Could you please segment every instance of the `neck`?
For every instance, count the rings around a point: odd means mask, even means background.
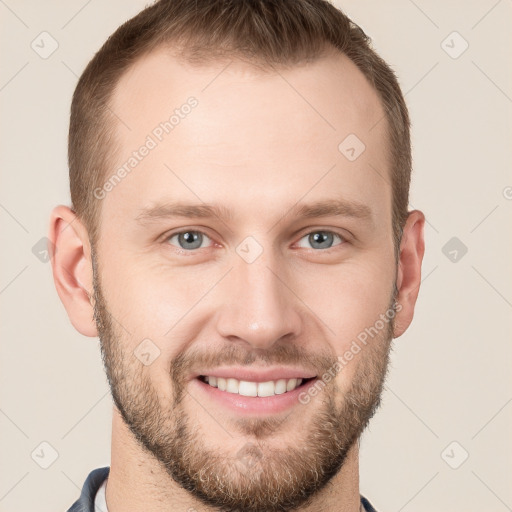
[[[193,510],[197,512],[212,512],[217,509],[206,506],[178,485],[146,450],[142,449],[124,422],[118,410],[114,407],[113,413],[111,463],[106,490],[106,499],[108,512],[136,512],[143,510],[147,512],[166,512],[170,510]],[[302,512],[318,512],[327,510],[335,512],[360,512],[358,443],[355,443],[350,449],[344,464],[340,471],[331,480],[328,485],[315,496],[309,505],[298,509]]]

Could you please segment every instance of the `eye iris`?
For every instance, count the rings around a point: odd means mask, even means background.
[[[332,245],[333,239],[333,234],[331,233],[320,231],[309,235],[309,241],[314,248],[316,246],[313,244],[318,244],[321,246],[318,248],[328,248]]]
[[[192,232],[188,232],[180,233],[178,239],[181,246],[186,249],[195,249],[200,247],[202,243],[202,236],[200,233],[191,231]],[[192,244],[184,246],[183,241],[186,244]]]

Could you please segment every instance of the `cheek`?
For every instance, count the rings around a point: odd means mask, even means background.
[[[133,256],[115,266],[105,279],[106,297],[111,313],[121,326],[118,330],[123,337],[123,349],[138,354],[148,352],[157,355],[148,370],[151,375],[152,380],[164,378],[167,385],[169,381],[169,364],[201,335],[212,307],[208,306],[208,292],[220,278],[214,269],[199,272],[191,267],[177,269],[167,266],[146,261],[138,261]]]
[[[377,265],[373,269],[369,267],[359,268],[353,268],[350,276],[340,282],[340,289],[331,297],[330,306],[333,329],[336,334],[332,339],[332,345],[342,369],[338,378],[340,388],[343,393],[349,389],[357,374],[368,371],[368,365],[372,365],[384,358],[388,346],[390,329],[396,314],[392,307],[393,281],[394,273]]]
[[[304,274],[300,281],[296,281],[298,294],[301,298],[322,321],[327,326],[326,333],[338,350],[342,350],[348,344],[364,329],[373,325],[388,308],[392,297],[394,272],[392,266],[383,264],[379,259],[372,263],[353,260],[330,268]]]
[[[310,286],[315,285],[316,293],[305,294],[304,301],[322,322],[317,322],[325,336],[321,343],[329,345],[339,362],[341,369],[336,379],[342,393],[347,392],[358,373],[368,371],[363,369],[372,360],[381,360],[385,355],[389,329],[395,313],[389,309],[392,300],[394,272],[392,268],[377,261],[374,265],[353,263],[340,266],[334,271],[324,275],[311,276]]]

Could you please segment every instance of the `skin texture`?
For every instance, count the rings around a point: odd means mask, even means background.
[[[376,94],[355,66],[344,55],[330,54],[315,62],[285,70],[265,72],[237,59],[192,68],[162,48],[141,59],[122,77],[110,106],[124,122],[116,127],[115,146],[116,164],[107,175],[112,175],[157,127],[193,95],[198,104],[101,200],[102,220],[98,245],[92,249],[84,225],[67,206],[57,206],[52,213],[49,238],[57,248],[52,260],[56,288],[76,329],[86,336],[100,336],[104,363],[114,399],[111,470],[106,495],[109,511],[218,510],[334,510],[359,511],[357,440],[378,405],[392,338],[400,336],[411,322],[421,279],[424,216],[420,211],[411,211],[402,237],[399,263],[395,261],[392,234],[390,173],[385,122],[377,123],[385,114]],[[266,415],[241,414],[210,398],[191,376],[222,365],[259,369],[292,365],[320,375],[346,353],[357,336],[399,305],[392,318],[307,405],[297,403],[283,412]],[[136,219],[144,209],[175,201],[220,205],[231,212],[230,217]],[[367,216],[349,215],[300,218],[294,207],[334,199],[358,205],[357,212],[367,211]],[[355,161],[349,161],[337,148],[348,134],[356,134],[367,148]],[[142,340],[149,339],[160,354],[146,366],[135,356]],[[262,251],[251,264],[236,249],[250,236],[251,252]],[[190,250],[178,232],[199,232],[200,248]],[[321,245],[308,236],[319,232],[336,234]]]

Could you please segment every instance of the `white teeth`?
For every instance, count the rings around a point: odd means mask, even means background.
[[[256,382],[240,381],[239,382],[239,389],[238,393],[241,395],[245,396],[254,397],[258,396],[258,391],[257,393],[258,385]]]
[[[260,397],[264,397],[271,396],[275,395],[275,383],[272,381],[267,381],[269,382],[258,383],[258,396]]]
[[[232,393],[239,393],[239,381],[233,378],[228,378],[227,381],[226,387],[226,391]]]
[[[276,381],[259,382],[242,381],[232,378],[225,378],[209,376],[205,376],[204,379],[210,386],[217,387],[222,391],[249,397],[267,397],[282,394],[286,392],[292,391],[302,384],[303,379],[280,379]]]
[[[291,390],[295,389],[297,383],[297,379],[289,379],[287,383],[287,391],[291,391]]]
[[[220,390],[225,391],[227,386],[226,379],[222,378],[218,377],[220,378],[217,378],[217,385]]]
[[[275,389],[275,393],[278,394],[282,394],[286,392],[287,384],[286,386],[286,381],[285,379],[281,379],[277,381],[276,380]]]

